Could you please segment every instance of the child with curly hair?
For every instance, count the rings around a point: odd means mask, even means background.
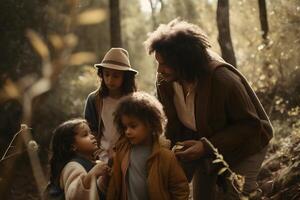
[[[136,199],[165,200],[188,199],[189,193],[189,188],[187,179],[173,152],[161,145],[159,136],[163,134],[166,122],[166,118],[162,106],[156,98],[146,93],[140,92],[136,92],[123,98],[122,99],[115,110],[114,119],[120,138],[116,145],[116,152],[113,161],[112,174],[108,188],[107,199]]]

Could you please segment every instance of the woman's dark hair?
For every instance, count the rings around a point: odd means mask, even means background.
[[[61,124],[54,130],[51,144],[52,154],[50,161],[50,182],[57,184],[59,183],[59,180],[60,174],[64,166],[75,156],[75,151],[73,150],[74,140],[75,142],[76,129],[79,125],[83,123],[87,124],[86,119],[77,118],[75,119],[69,120]]]
[[[191,81],[195,81],[198,77],[207,72],[207,66],[210,60],[210,57],[207,51],[211,46],[206,35],[203,30],[199,27],[193,24],[176,19],[166,24],[161,24],[154,32],[150,33],[148,39],[144,43],[147,49],[149,54],[155,52],[160,54],[164,60],[166,64],[174,69],[176,73],[182,80]]]
[[[136,91],[137,89],[135,79],[135,74],[132,72],[128,71],[124,71],[123,84],[122,82],[121,89],[121,95],[123,96],[131,93]],[[109,90],[106,85],[103,78],[103,72],[101,68],[98,68],[98,72],[97,72],[99,77],[101,78],[101,82],[99,92],[102,97],[107,97],[109,94]]]
[[[163,134],[164,130],[167,120],[161,104],[155,97],[144,92],[136,92],[131,95],[126,96],[122,98],[117,107],[114,113],[114,123],[116,124],[117,130],[119,134],[124,135],[125,131],[121,120],[124,115],[136,118],[142,122],[150,127],[152,131],[156,138],[158,138],[158,135]]]

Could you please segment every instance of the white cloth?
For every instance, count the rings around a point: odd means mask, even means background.
[[[177,113],[177,115],[182,124],[188,128],[193,130],[196,131],[195,115],[194,106],[195,106],[194,102],[195,94],[194,88],[193,86],[189,92],[188,92],[186,96],[184,96],[184,94],[182,86],[177,82],[173,82],[174,96],[174,100],[173,98],[174,103]]]
[[[99,199],[96,186],[96,181],[92,178],[91,187],[89,188],[85,188],[83,184],[83,179],[87,174],[87,173],[83,166],[77,162],[72,161],[68,163],[67,163],[65,167],[63,169],[61,173],[60,180],[60,184],[61,188],[63,188],[65,195],[65,199],[68,200],[75,200],[86,199],[97,200]]]
[[[107,97],[103,99],[103,102],[101,116],[104,126],[103,135],[101,139],[101,146],[104,150],[109,151],[114,145],[118,139],[119,138],[119,134],[118,134],[115,126],[113,120],[114,119],[113,114],[118,104],[119,100],[120,99],[116,99],[109,97]]]

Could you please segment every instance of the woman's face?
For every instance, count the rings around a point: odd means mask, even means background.
[[[105,83],[105,84],[109,90],[109,92],[115,92],[120,91],[121,87],[123,83],[124,77],[124,73],[123,71],[106,68],[103,67],[102,70],[102,77]]]
[[[89,157],[93,155],[94,152],[98,149],[98,145],[94,135],[91,134],[91,131],[89,127],[86,123],[81,123],[75,130],[76,134],[75,136],[74,147],[75,151],[81,154],[85,155]]]

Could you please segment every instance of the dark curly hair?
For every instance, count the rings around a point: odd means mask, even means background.
[[[116,125],[118,133],[124,136],[125,132],[124,127],[121,120],[124,115],[137,118],[139,120],[143,123],[147,125],[151,128],[155,138],[159,138],[157,137],[164,132],[165,127],[167,120],[161,104],[155,97],[147,93],[143,92],[136,92],[131,95],[122,98],[116,109],[114,113],[114,122]]]
[[[53,183],[58,184],[60,175],[63,168],[75,155],[75,151],[73,149],[73,145],[75,141],[76,129],[79,125],[84,123],[87,124],[87,122],[85,119],[77,118],[75,119],[69,120],[61,124],[55,129],[53,133],[51,147],[52,153],[50,161],[50,182]]]
[[[138,90],[137,89],[135,78],[135,74],[129,71],[124,71],[123,84],[122,82],[121,89],[121,94],[122,96],[127,95]],[[107,97],[109,94],[109,90],[106,85],[103,78],[102,68],[98,68],[97,75],[101,78],[100,89],[99,87],[99,92],[102,97]]]
[[[210,61],[210,57],[207,51],[211,46],[206,35],[203,30],[199,27],[193,24],[181,20],[177,19],[173,20],[167,24],[162,24],[153,32],[149,34],[148,39],[144,43],[145,46],[149,54],[155,52],[160,54],[164,60],[166,64],[174,69],[176,74],[183,80],[190,81],[195,81],[198,77],[207,72],[208,68],[208,62]]]

